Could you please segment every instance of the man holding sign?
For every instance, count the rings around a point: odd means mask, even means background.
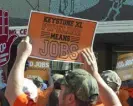
[[[27,95],[22,89],[23,89],[24,79],[24,70],[26,61],[32,50],[32,46],[29,41],[29,37],[27,35],[26,39],[22,40],[20,44],[18,45],[17,54],[16,60],[12,69],[10,73],[8,78],[6,91],[5,94],[6,97],[11,106],[46,106],[47,102],[48,102],[48,98],[51,92],[52,92],[53,86],[53,82],[51,77],[49,77],[49,83],[50,85],[48,89],[47,89],[43,92],[39,90],[38,92],[38,96],[34,102],[31,98],[30,100],[30,94]],[[51,76],[50,74],[49,72],[49,76]]]
[[[43,105],[36,104],[39,102],[35,102],[33,101],[22,91],[24,79],[24,69],[26,61],[31,52],[32,48],[32,46],[29,42],[29,37],[26,37],[26,39],[21,41],[22,42],[18,45],[17,56],[15,63],[9,75],[8,82],[7,82],[6,97],[8,100],[11,106],[19,106],[17,105],[22,106],[45,106]],[[83,85],[84,88],[85,86],[88,92],[88,96],[85,96],[83,100],[87,101],[85,102],[83,101],[84,104],[88,105],[89,101],[89,99],[91,100],[89,97],[88,99],[89,95],[95,95],[97,98],[98,92],[97,93],[98,89],[98,86],[95,79],[93,77],[83,70],[80,70],[82,71],[78,74],[82,76],[81,77],[81,79],[78,80],[85,81],[86,84]],[[91,93],[90,91],[86,85],[89,80],[89,86],[93,88]],[[43,100],[44,99],[38,98],[37,101]],[[85,80],[85,78],[88,78],[90,79]],[[71,98],[71,100],[70,104],[71,103],[73,102]],[[92,85],[92,82],[96,84]],[[46,98],[48,98],[46,94],[45,97]],[[77,94],[80,96],[81,93]],[[82,96],[80,98],[82,101]],[[83,80],[82,77],[84,77],[84,78]],[[78,72],[78,71],[79,70],[75,71]],[[87,76],[85,77],[84,76],[84,75]],[[78,83],[77,81],[76,85]],[[72,95],[68,96],[71,97],[71,96]],[[76,78],[75,76],[74,78]],[[76,87],[75,89],[77,89]],[[94,100],[96,100],[95,98]],[[77,77],[78,79],[78,76]],[[63,97],[62,98],[63,100]],[[93,101],[93,98],[92,99]],[[76,101],[75,102],[76,104]]]

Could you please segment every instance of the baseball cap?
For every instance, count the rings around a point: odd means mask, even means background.
[[[61,81],[63,77],[64,79],[64,75],[60,74],[55,74],[51,77],[53,78],[53,82],[55,83],[60,82],[60,79]]]
[[[108,86],[110,86],[114,91],[118,91],[120,89],[121,83],[122,83],[120,78],[116,72],[111,70],[105,70],[107,71],[103,71],[101,74],[101,76]]]
[[[99,92],[98,85],[96,81],[92,76],[92,75],[85,71],[86,70],[80,69],[75,69],[73,70],[67,71],[65,75],[64,76],[62,75],[57,74],[53,77],[55,78],[57,82],[60,82],[60,84],[65,85],[69,88],[71,92],[75,93],[75,95],[78,99],[82,101],[87,102],[91,101],[91,102],[95,102],[97,100],[92,101],[92,98],[94,96],[98,96]]]

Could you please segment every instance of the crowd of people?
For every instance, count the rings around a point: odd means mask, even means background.
[[[49,76],[48,85],[44,83],[43,83],[37,79],[36,78],[32,80],[30,79],[24,78],[25,64],[32,51],[32,44],[31,44],[29,36],[27,36],[20,42],[17,48],[17,54],[16,59],[8,77],[7,83],[5,91],[5,96],[4,100],[7,101],[7,106],[61,106],[130,106],[127,101],[129,97],[128,93],[123,86],[124,89],[120,89],[122,85],[123,85],[121,80],[115,71],[109,70],[104,71],[101,73],[98,72],[98,68],[96,59],[93,51],[92,48],[86,48],[82,50],[78,57],[79,57],[80,61],[84,63],[80,68],[74,68],[76,69],[66,71],[64,75],[56,73],[57,74],[52,75],[50,70],[49,72]]]
[[[27,90],[23,90],[26,78],[24,78],[24,74],[25,64],[27,59],[30,55],[32,51],[32,45],[30,42],[30,38],[27,36],[26,38],[22,40],[18,46],[17,51],[17,56],[14,64],[8,77],[7,85],[5,93],[5,97],[6,97],[10,105],[11,106],[45,106],[49,105],[52,99],[50,101],[49,99],[52,93],[55,92],[57,101],[54,105],[65,106],[116,106],[122,106],[122,105],[117,95],[117,91],[120,87],[121,83],[121,80],[116,78],[115,77],[119,77],[113,75],[112,71],[106,71],[109,73],[103,73],[104,78],[105,76],[105,82],[104,80],[98,72],[98,68],[95,56],[94,55],[93,51],[91,48],[87,48],[82,51],[79,55],[81,61],[84,63],[81,68],[67,71],[65,75],[55,75],[51,76],[51,72],[49,70],[49,85],[46,89],[42,90],[41,91],[40,86],[34,86],[34,80],[32,84],[32,86],[33,84],[32,89],[34,88],[36,90],[27,89],[30,84],[25,84],[28,85],[24,88]],[[108,80],[107,76],[111,77],[111,73],[113,77],[112,77]],[[114,82],[113,80],[118,80]],[[57,91],[57,89],[61,89]]]

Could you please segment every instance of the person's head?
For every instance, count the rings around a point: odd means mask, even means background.
[[[59,84],[58,80],[63,78],[63,75],[59,74],[53,74],[52,77],[54,84],[54,89],[49,98],[49,104],[47,105],[52,106],[58,106],[59,102],[58,98],[61,90],[60,86],[60,82]]]
[[[39,77],[34,77],[36,78],[32,78],[33,82],[37,87],[38,88],[42,89],[40,90],[45,90],[47,88],[47,84],[45,84],[43,80]]]
[[[91,106],[91,105],[96,103],[99,92],[98,91],[98,86],[96,81],[89,73],[82,69],[75,69],[71,71],[69,71],[63,76],[62,74],[62,78],[60,77],[58,81],[61,85],[61,90],[59,96],[59,106]]]
[[[117,73],[115,71],[109,70],[105,70],[107,71],[103,71],[101,74],[101,76],[108,86],[112,88],[112,90],[116,92],[117,93],[118,93],[121,86],[122,81],[121,80]]]

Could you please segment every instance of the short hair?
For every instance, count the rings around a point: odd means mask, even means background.
[[[83,101],[77,98],[77,97],[74,92],[71,91],[68,86],[65,85],[66,89],[64,94],[63,97],[64,99],[66,95],[70,93],[73,93],[75,97],[76,102],[78,105],[79,106],[91,106],[95,104],[96,104],[98,97],[97,93],[96,95],[93,95],[90,97],[89,98],[90,101]]]

